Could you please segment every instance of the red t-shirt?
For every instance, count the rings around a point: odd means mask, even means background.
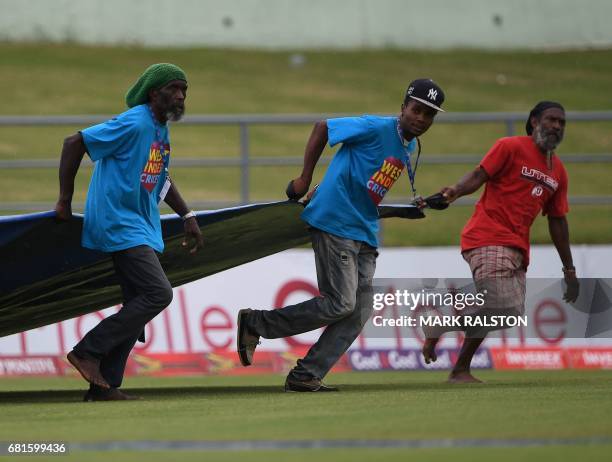
[[[530,136],[516,136],[499,139],[479,164],[489,176],[484,192],[476,204],[475,211],[463,230],[461,238],[462,251],[490,245],[499,245],[520,248],[523,252],[525,269],[529,262],[529,234],[531,225],[539,213],[555,217],[565,216],[569,210],[567,199],[567,173],[561,161],[556,155],[552,156],[552,170],[548,169],[546,156],[538,149]]]

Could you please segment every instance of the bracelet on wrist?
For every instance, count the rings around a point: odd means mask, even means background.
[[[183,221],[185,221],[190,218],[194,218],[196,217],[196,213],[192,211],[190,211],[181,217]]]

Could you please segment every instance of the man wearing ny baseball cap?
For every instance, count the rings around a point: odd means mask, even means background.
[[[406,168],[414,191],[415,161],[411,162],[411,154],[417,149],[419,136],[428,131],[445,98],[441,88],[430,79],[417,79],[410,84],[405,95],[399,116],[389,117],[366,115],[359,117],[334,118],[317,122],[306,145],[302,174],[290,182],[287,193],[290,199],[298,200],[306,194],[310,186],[315,166],[327,143],[331,146],[342,144],[329,166],[322,182],[314,192],[301,217],[309,227],[315,258],[320,296],[294,305],[272,310],[241,309],[238,316],[237,348],[241,362],[245,367],[252,363],[254,351],[261,337],[270,338],[288,337],[323,327],[325,330],[303,359],[299,360],[287,377],[285,384],[285,391],[310,392],[337,391],[321,381],[359,334],[372,311],[372,304],[367,302],[374,274],[377,252],[378,215],[377,206]]]

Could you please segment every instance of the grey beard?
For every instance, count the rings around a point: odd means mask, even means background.
[[[549,135],[543,131],[542,126],[537,126],[534,130],[534,139],[537,146],[541,149],[546,152],[550,152],[554,151],[561,142],[563,137],[558,138],[553,135]]]
[[[170,109],[166,112],[166,116],[167,120],[175,122],[179,121],[183,116],[184,114],[184,109],[177,107]]]

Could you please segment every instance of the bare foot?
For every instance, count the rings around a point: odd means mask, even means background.
[[[482,381],[473,376],[470,372],[466,371],[459,372],[451,372],[447,381],[449,383],[455,383],[459,384],[464,383],[483,383]]]
[[[423,346],[422,351],[423,356],[426,364],[429,364],[437,360],[437,355],[435,351],[435,347],[440,339],[438,338],[427,338]]]

